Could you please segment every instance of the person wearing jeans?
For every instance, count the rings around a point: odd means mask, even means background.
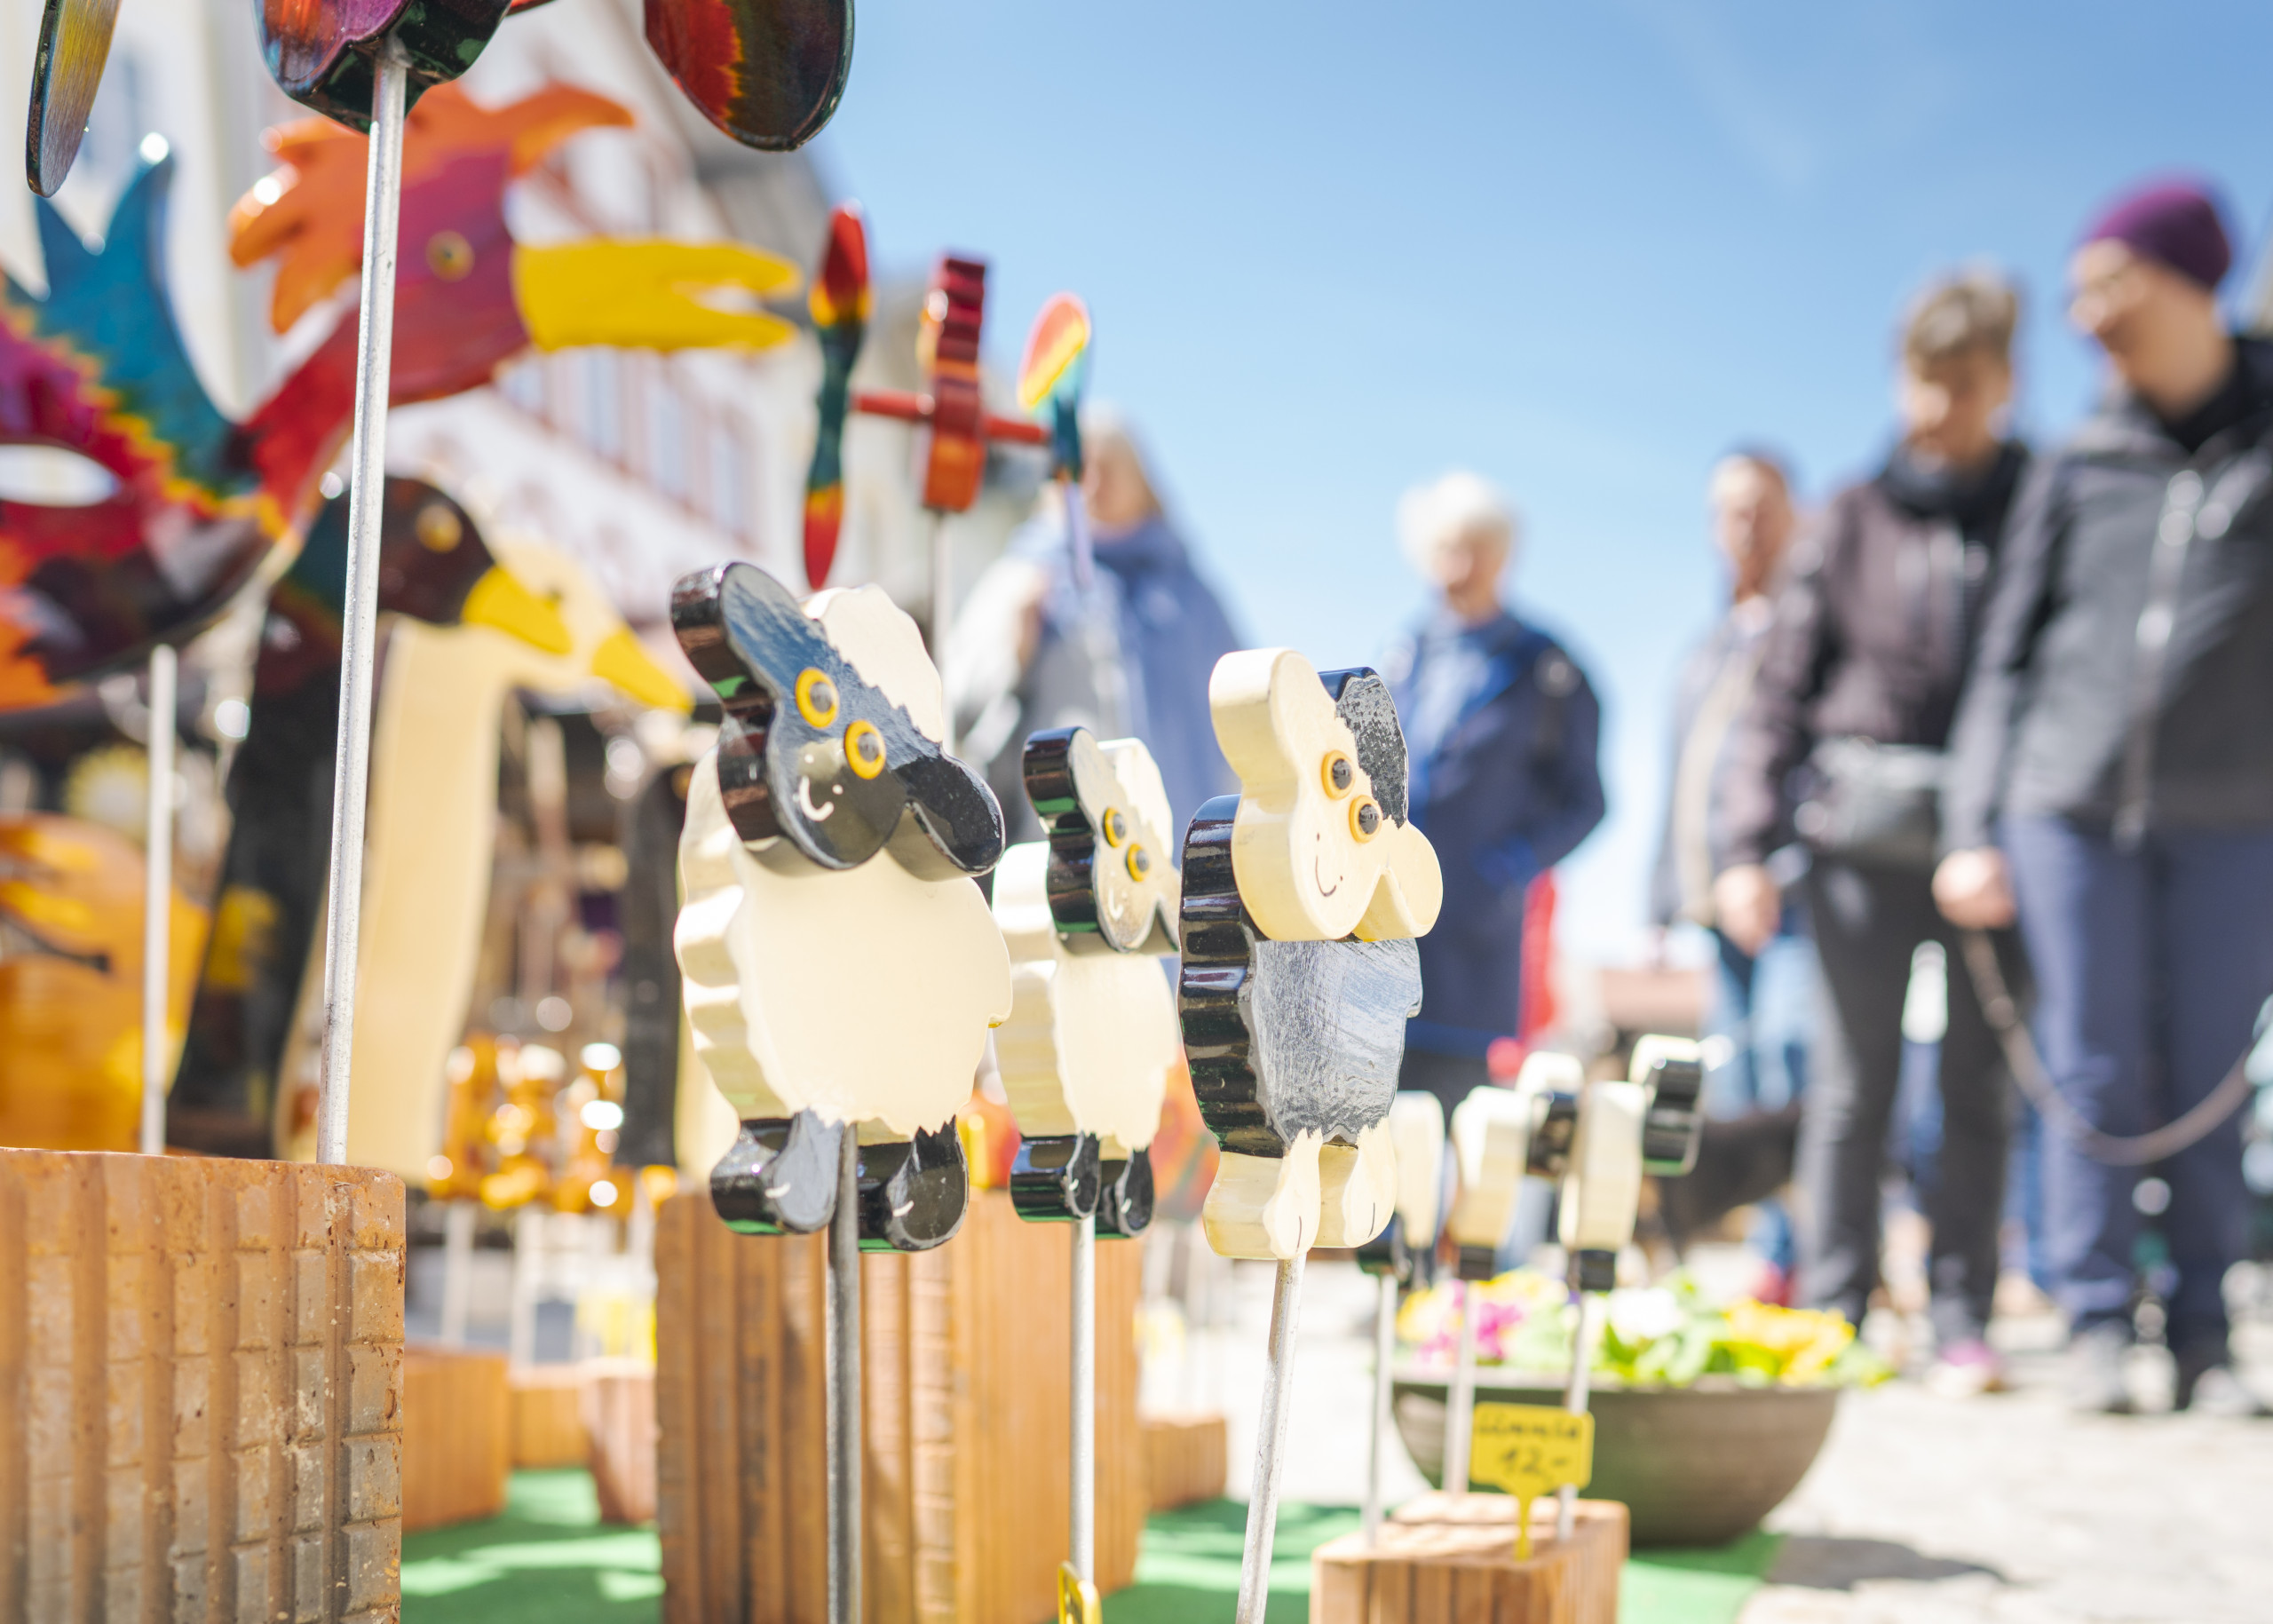
[[[2000,432],[2011,387],[2009,348],[2018,300],[2000,280],[1973,271],[1938,281],[1913,306],[1901,343],[1902,439],[1880,473],[1836,496],[1779,597],[1755,688],[1720,786],[1728,861],[1713,887],[1718,925],[1741,949],[1756,952],[1770,939],[1793,888],[1804,899],[1819,958],[1821,995],[1798,1148],[1800,1301],[1860,1319],[1880,1279],[1881,1184],[1901,1071],[1901,1018],[1914,950],[1922,941],[1955,942],[1932,900],[1936,783],[2006,516],[2028,457]],[[1985,1340],[1996,1279],[2005,1136],[2005,1074],[1995,1039],[1969,986],[1953,978],[1939,1071],[1944,1131],[1928,1202],[1937,1389],[1963,1395],[2000,1387],[2002,1367]]]
[[[1788,475],[1778,457],[1764,450],[1746,448],[1725,456],[1712,471],[1708,490],[1714,541],[1730,572],[1729,608],[1684,661],[1675,694],[1666,812],[1651,884],[1651,918],[1661,930],[1686,922],[1709,930],[1715,951],[1715,974],[1705,1034],[1723,1041],[1712,1047],[1704,1098],[1708,1115],[1730,1121],[1793,1112],[1803,1088],[1814,1003],[1815,959],[1798,907],[1787,907],[1774,936],[1755,953],[1740,947],[1715,924],[1711,889],[1726,846],[1714,823],[1717,782],[1730,755],[1728,745],[1752,693],[1773,613],[1773,599],[1796,525]],[[1771,1195],[1754,1205],[1746,1239],[1765,1265],[1754,1295],[1787,1302],[1796,1251],[1789,1216],[1781,1196]]]
[[[2273,346],[2229,335],[2216,301],[2231,254],[2214,201],[2198,186],[2164,183],[2121,199],[2087,231],[2071,262],[2072,319],[2104,349],[2114,377],[2106,400],[2066,447],[2036,471],[2017,508],[1954,742],[1936,898],[1958,925],[1995,927],[2018,916],[2038,982],[2035,1039],[2047,1081],[2098,1134],[2128,1137],[2169,1123],[2212,1094],[2246,1050],[2273,984]],[[2139,1168],[2109,1165],[2047,1113],[2043,1135],[2044,1224],[2055,1296],[2071,1319],[2071,1398],[2080,1409],[2129,1410],[2122,1357],[2132,1335]],[[2231,1367],[2222,1279],[2245,1254],[2247,1200],[2235,1113],[2157,1167],[2171,1197],[2160,1221],[2178,1279],[2166,1318],[2179,1407],[2238,1414],[2263,1410]]]

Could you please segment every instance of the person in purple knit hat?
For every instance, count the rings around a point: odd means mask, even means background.
[[[2179,1408],[2238,1415],[2266,1413],[2231,1367],[2223,1278],[2245,1254],[2248,1206],[2238,1114],[2252,1091],[2238,1077],[2273,989],[2273,347],[2229,332],[2216,298],[2232,257],[2216,202],[2201,186],[2166,181],[2124,196],[2091,225],[2071,260],[2072,320],[2104,350],[2111,373],[2106,399],[2065,448],[2039,462],[2019,496],[1953,741],[1935,896],[1959,927],[1992,928],[2017,917],[2036,978],[2035,1040],[2045,1077],[2063,1102],[2047,1111],[2043,1177],[2047,1258],[2071,1328],[2071,1399],[2081,1409],[2129,1411],[2125,1367],[2138,1290],[2134,1256],[2143,1214],[2155,1214],[2176,1275],[2165,1312]]]

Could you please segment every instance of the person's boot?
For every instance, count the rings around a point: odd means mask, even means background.
[[[2070,1408],[2080,1414],[2130,1414],[2136,1409],[2125,1378],[2125,1358],[2131,1342],[2128,1327],[2119,1322],[2106,1322],[2074,1333],[2069,1348],[2066,1388]]]
[[[2226,1345],[2222,1342],[2195,1349],[2182,1350],[2175,1355],[2174,1410],[2225,1419],[2253,1419],[2273,1415],[2273,1411],[2234,1371]]]

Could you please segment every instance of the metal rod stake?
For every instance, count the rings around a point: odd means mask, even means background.
[[[1293,1363],[1305,1254],[1299,1253],[1278,1265],[1268,1349],[1268,1367],[1259,1420],[1256,1456],[1246,1531],[1240,1588],[1234,1624],[1263,1624],[1268,1600],[1276,1509],[1292,1396]]]
[[[1393,1273],[1385,1272],[1379,1277],[1379,1294],[1376,1311],[1374,1390],[1368,1456],[1368,1473],[1362,1525],[1364,1539],[1369,1547],[1375,1543],[1382,1516],[1382,1477],[1385,1438],[1391,1421],[1391,1374],[1398,1299],[1398,1282]]]
[[[477,1201],[463,1199],[450,1202],[446,1206],[443,1287],[439,1336],[444,1346],[464,1346],[471,1292],[471,1267],[478,1208]]]
[[[860,1354],[861,1321],[857,1129],[848,1121],[842,1129],[837,1199],[828,1233],[828,1335],[825,1401],[828,1459],[828,1615],[831,1624],[860,1624],[861,1544],[860,1525],[862,1444]]]
[[[1585,1414],[1589,1403],[1591,1359],[1596,1301],[1592,1294],[1576,1293],[1579,1319],[1574,1332],[1572,1360],[1565,1391],[1565,1410],[1572,1414]],[[1576,1485],[1566,1485],[1558,1489],[1557,1539],[1567,1542],[1574,1534]]]
[[[362,262],[355,416],[351,458],[352,489],[329,883],[323,1059],[317,1130],[317,1161],[336,1165],[346,1159],[376,626],[379,558],[407,86],[407,60],[400,44],[389,39],[378,61],[374,92]]]
[[[1083,1217],[1073,1229],[1072,1263],[1070,1561],[1079,1579],[1095,1583],[1096,1404],[1096,1306],[1095,1277],[1096,1220],[1093,1213]]]
[[[177,708],[177,653],[170,646],[160,645],[151,652],[148,681],[148,726],[142,1041],[142,1087],[139,1148],[144,1154],[162,1154],[165,1138],[167,1081],[171,1051],[167,1028]]]
[[[1446,1411],[1442,1485],[1444,1493],[1459,1495],[1469,1491],[1472,1435],[1477,1309],[1474,1282],[1462,1281],[1461,1291],[1461,1323],[1453,1383]]]
[[[931,541],[931,654],[934,664],[945,677],[947,669],[947,643],[953,622],[952,556],[947,514],[943,511],[933,511]],[[950,755],[954,752],[955,730],[952,700],[947,704],[944,723],[946,737],[942,740],[942,753]]]

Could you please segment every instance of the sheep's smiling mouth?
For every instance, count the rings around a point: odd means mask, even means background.
[[[1339,890],[1339,877],[1330,887],[1325,881],[1322,870],[1322,854],[1313,859],[1314,879],[1319,890],[1319,895],[1323,898],[1333,897]]]
[[[812,821],[818,823],[828,820],[836,809],[835,803],[816,805],[812,797],[812,780],[801,775],[798,780],[798,796],[801,809]]]

